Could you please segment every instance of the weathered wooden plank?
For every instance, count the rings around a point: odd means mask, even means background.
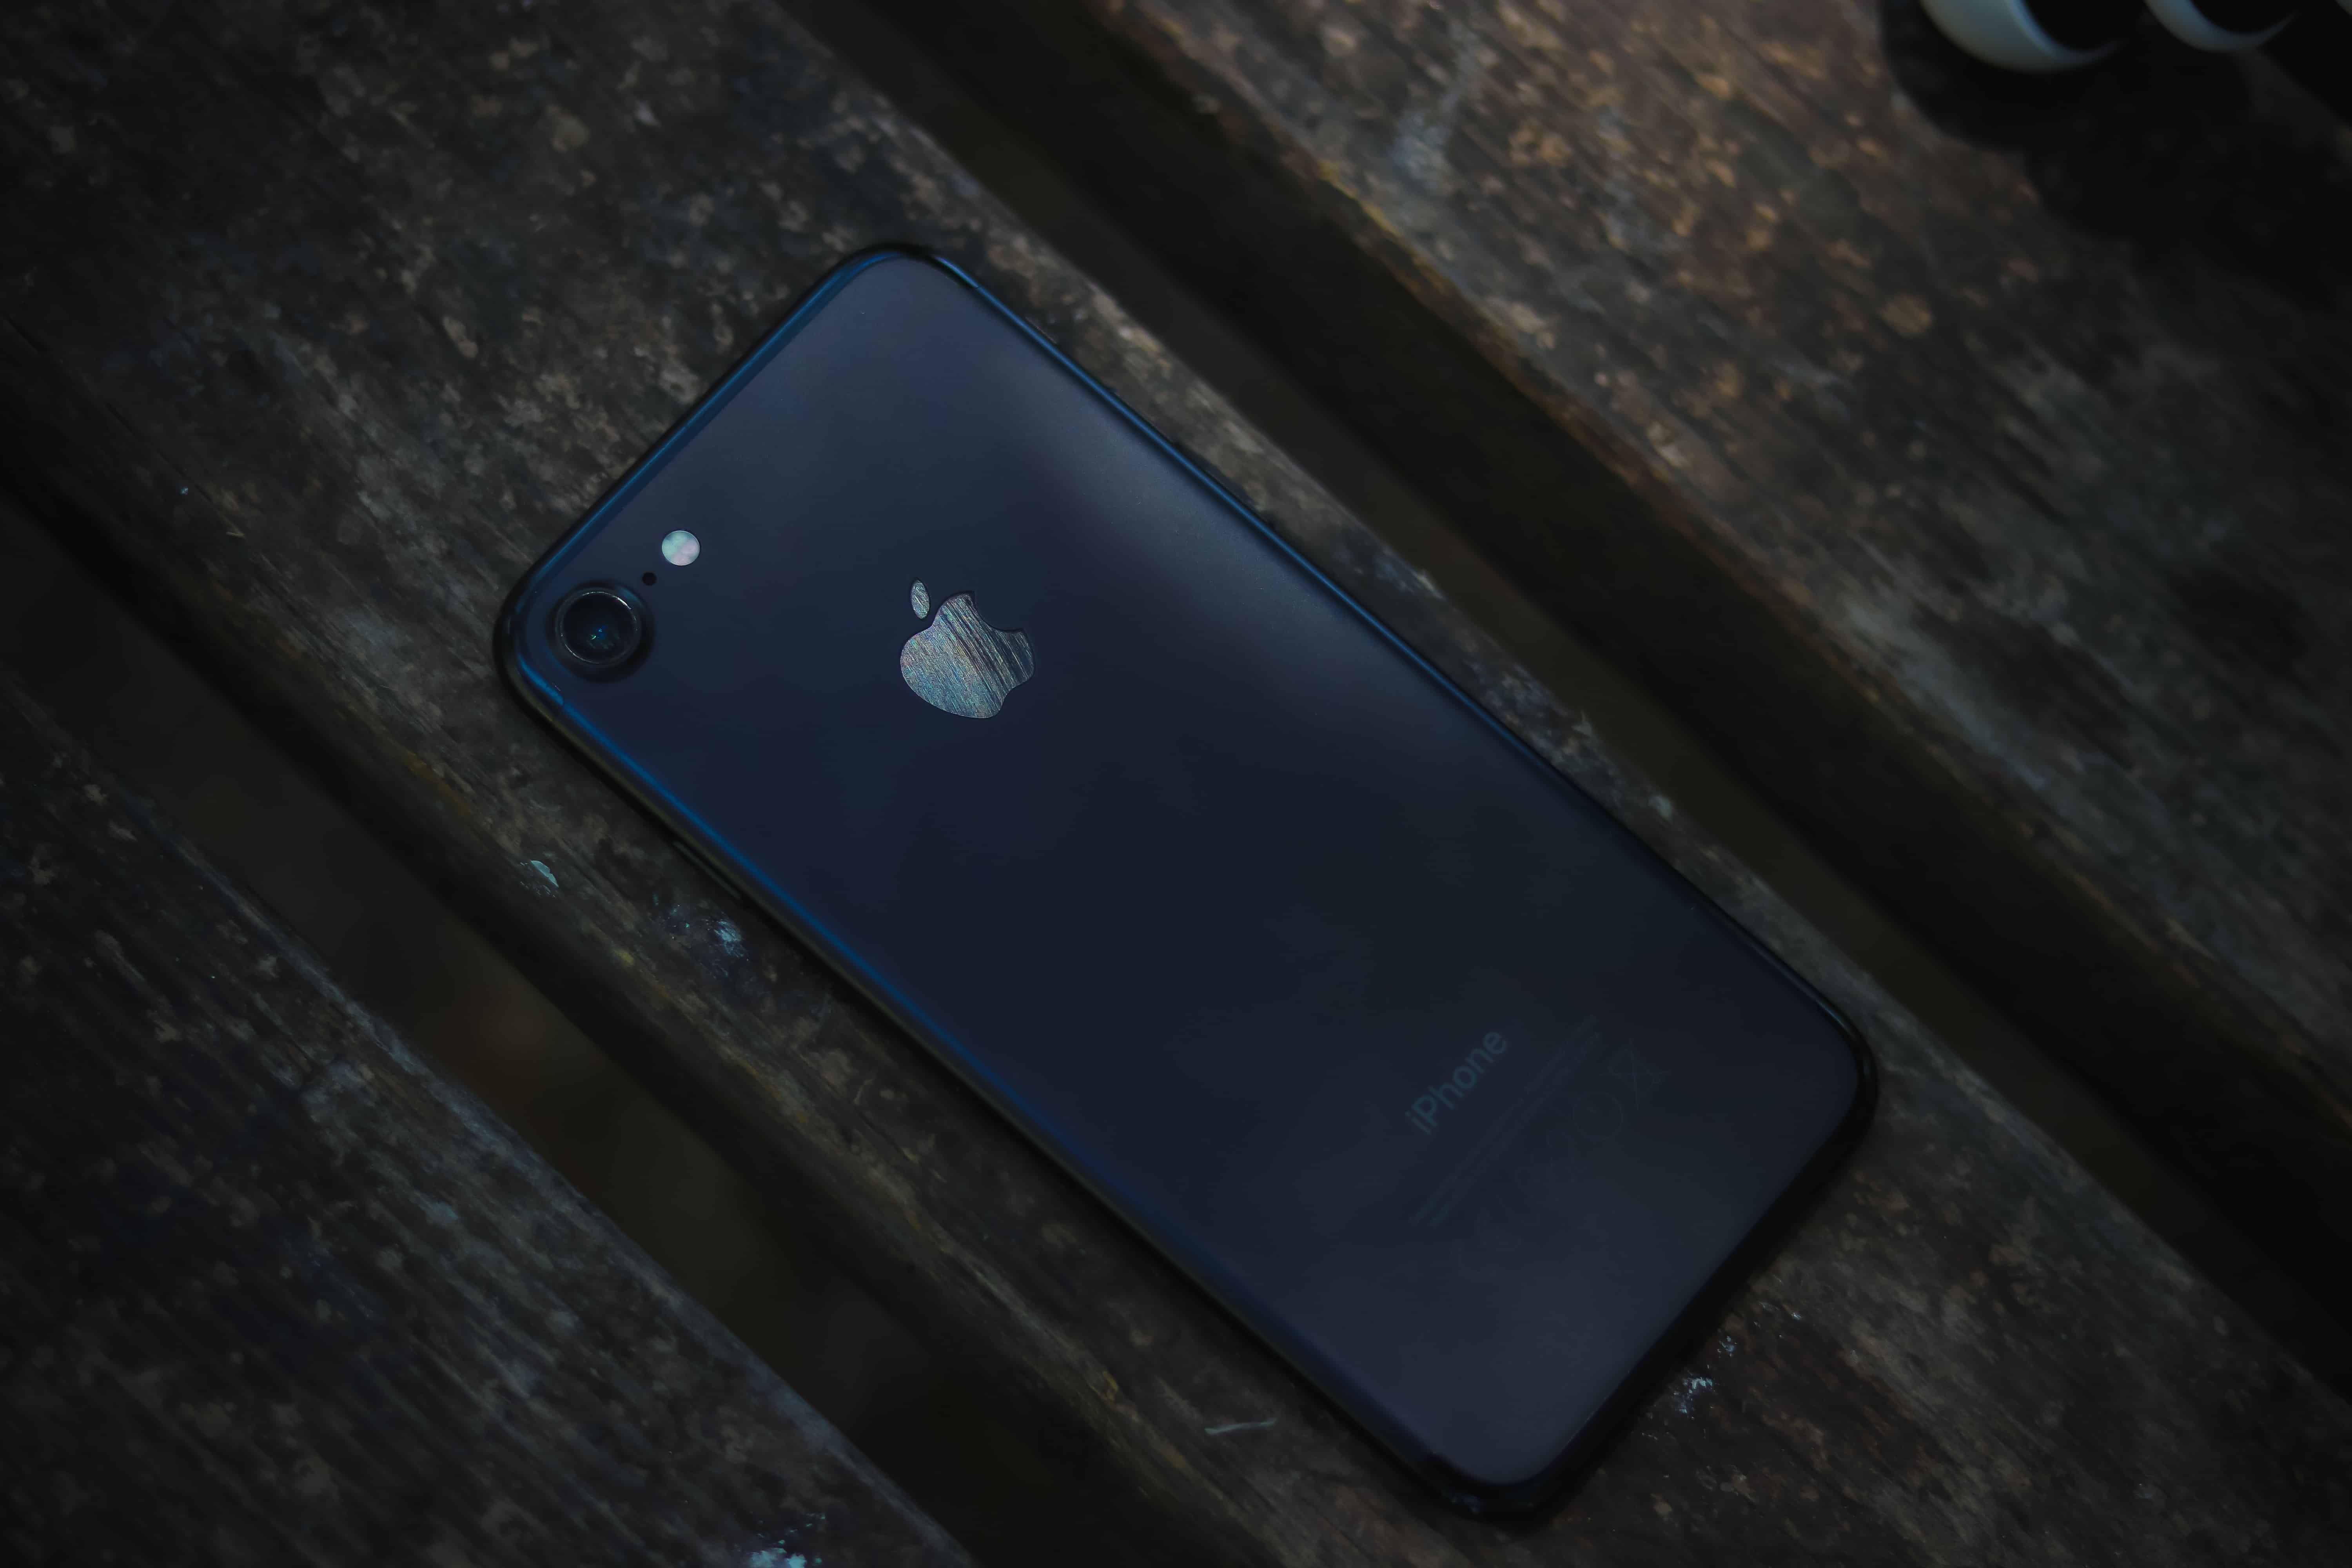
[[[614,1563],[963,1563],[966,1556],[840,1436],[507,1131],[341,994],[305,951],[117,786],[0,672],[0,1540],[15,1563],[349,1561]]]
[[[1875,5],[1370,0],[887,0],[970,91],[1045,145],[1090,194],[1358,427],[1466,534],[1699,727],[1821,849],[2100,1089],[2340,1315],[2352,1316],[2352,729],[2347,385],[2352,384],[2352,274],[2338,229],[2352,203],[2352,132],[2263,57],[2202,58],[2154,32],[2104,71],[2042,84],[1968,70],[1907,0]],[[2340,84],[2352,70],[2352,16],[2317,5],[2277,47]]]
[[[16,178],[0,237],[0,477],[133,594],[721,1148],[830,1234],[873,1289],[965,1361],[1097,1490],[1138,1510],[1137,1545],[1188,1562],[1526,1563],[1611,1555],[1672,1563],[1785,1551],[1872,1561],[2189,1560],[2225,1547],[2276,1562],[2323,1561],[2352,1524],[2352,1416],[1744,871],[1612,760],[1561,705],[768,4],[709,0],[688,5],[173,8],[133,48],[63,41],[29,11],[8,19],[24,81],[0,129]],[[933,243],[971,268],[1265,506],[1290,537],[1790,957],[1861,1023],[1887,1072],[1879,1128],[1806,1226],[1559,1516],[1529,1532],[1461,1521],[1412,1486],[1092,1203],[790,942],[730,905],[510,702],[488,663],[488,622],[513,575],[804,285],[842,252],[883,238]]]

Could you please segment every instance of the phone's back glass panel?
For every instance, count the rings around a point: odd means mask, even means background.
[[[1864,1067],[1836,1021],[1581,795],[1507,738],[974,288],[926,259],[890,256],[849,272],[528,580],[510,611],[510,673],[544,710],[1387,1442],[1479,1488],[1522,1482],[1558,1457],[1857,1107]],[[930,707],[901,678],[902,645],[964,594],[980,620],[1026,636],[1034,672],[984,721]],[[599,578],[632,585],[653,613],[650,652],[625,679],[588,680],[555,657],[546,616],[568,587]],[[678,528],[699,537],[700,560],[672,568],[658,542]]]

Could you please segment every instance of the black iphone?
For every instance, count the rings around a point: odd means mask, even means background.
[[[1407,1465],[1474,1511],[1523,1510],[1547,1502],[1720,1304],[1866,1122],[1875,1077],[1866,1049],[1832,1010],[1699,893],[1276,537],[1237,500],[966,275],[924,252],[866,252],[835,269],[516,585],[498,625],[499,660],[520,697],[745,896],[804,941]]]

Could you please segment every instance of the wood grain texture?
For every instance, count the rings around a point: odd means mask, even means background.
[[[965,1555],[838,1435],[503,1128],[341,994],[304,950],[113,783],[0,673],[0,1031],[7,1077],[0,1149],[0,1541],[16,1563],[346,1562],[751,1564],[965,1563]]]
[[[866,1281],[1045,1434],[1079,1482],[1136,1510],[1135,1542],[1171,1562],[1420,1564],[1828,1559],[1880,1562],[2325,1562],[2352,1527],[2352,1415],[1756,881],[1605,752],[1580,721],[790,22],[758,0],[653,4],[562,6],[174,5],[152,30],[72,35],[40,7],[5,22],[22,81],[0,122],[13,179],[0,235],[0,474],[33,513],[82,547],[733,1161],[832,1237]],[[1217,464],[1300,547],[1820,984],[1874,1040],[1886,1072],[1880,1121],[1846,1174],[1561,1512],[1532,1531],[1478,1525],[1445,1512],[957,1084],[789,941],[736,908],[519,709],[489,667],[489,623],[512,578],[807,283],[844,252],[882,239],[930,243],[970,268],[1163,427]]]
[[[2105,1094],[2342,1316],[2352,1310],[2352,623],[2351,476],[2352,275],[2339,229],[2352,201],[2352,131],[2264,57],[2200,57],[2154,30],[2101,71],[2039,84],[1969,68],[1909,1],[1342,0],[886,0],[988,106],[1034,134],[1092,195],[1347,418],[1500,563],[1691,720],[1817,847]],[[2314,79],[2352,72],[2352,16],[2315,6],[2280,52],[2318,51]]]

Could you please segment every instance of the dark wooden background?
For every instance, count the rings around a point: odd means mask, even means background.
[[[0,1113],[0,1538],[16,1562],[528,1561],[742,1563],[766,1553],[891,1564],[965,1562],[951,1542],[778,1380],[499,1126],[344,996],[310,953],[210,868],[0,673],[0,1035],[8,1039],[6,1110]]]
[[[469,917],[766,1190],[806,1215],[863,1279],[1042,1434],[1068,1482],[1126,1510],[1139,1550],[1172,1562],[1698,1562],[1753,1558],[2330,1562],[2352,1522],[2352,1413],[1593,734],[1589,726],[773,5],[21,7],[0,23],[11,65],[0,130],[9,177],[0,263],[0,481],[314,768]],[[1559,1514],[1530,1531],[1448,1515],[795,946],[747,917],[518,710],[487,663],[487,626],[512,576],[812,279],[845,251],[884,238],[931,243],[969,267],[1138,406],[1232,477],[1300,547],[1770,942],[1860,1022],[1886,1066],[1885,1109],[1853,1166]],[[1633,528],[1628,494],[1696,540],[1699,516],[1621,432],[1590,419],[1572,462],[1541,402],[1516,426],[1578,481],[1554,493]],[[1431,373],[1483,363],[1500,337],[1468,315]]]

